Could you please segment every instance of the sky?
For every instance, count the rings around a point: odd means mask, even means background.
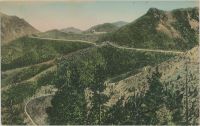
[[[111,1],[89,0],[84,1],[82,0],[66,0],[68,1],[61,0],[56,2],[54,1],[36,1],[38,0],[33,1],[27,0],[29,1],[22,1],[24,0],[19,1],[11,0],[4,1],[0,0],[0,12],[10,15],[15,15],[26,20],[33,26],[37,29],[41,31],[45,31],[53,29],[60,29],[70,27],[75,27],[80,29],[85,30],[95,25],[104,23],[109,22],[124,21],[131,22],[143,15],[148,11],[148,9],[152,7],[168,11],[174,9],[181,8],[194,7],[198,6],[197,1],[193,1],[189,0],[185,1],[151,1],[153,0],[145,1],[136,1],[132,0],[128,1],[113,0]]]

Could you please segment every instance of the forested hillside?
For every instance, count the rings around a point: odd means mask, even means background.
[[[35,36],[45,38],[61,39],[74,40],[78,40],[89,41],[94,42],[98,40],[98,38],[102,35],[94,34],[90,34],[74,33],[68,32],[70,33],[68,33],[57,30],[51,30],[49,31],[48,31],[41,33],[36,34]]]
[[[11,41],[1,46],[1,100],[2,124],[7,125],[198,125],[199,115],[199,64],[198,60],[199,56],[198,38],[199,30],[199,16],[198,8],[188,8],[165,11],[154,8],[150,8],[147,13],[131,23],[121,21],[112,23],[107,23],[96,25],[87,30],[82,32],[77,29],[71,28],[67,29],[72,31],[52,30],[38,33],[34,28],[23,20],[16,17],[9,18],[14,25],[8,25],[19,28],[17,24],[21,24],[20,30],[27,26],[30,32],[22,31],[24,33],[16,36],[11,34]],[[3,33],[4,38],[8,37]],[[5,29],[9,26],[5,26]]]
[[[102,93],[106,86],[104,83],[107,79],[111,78],[117,75],[131,71],[136,71],[143,67],[147,65],[154,65],[161,62],[166,60],[174,56],[170,54],[149,53],[125,50],[121,49],[117,49],[110,46],[104,46],[100,48],[96,48],[82,52],[78,55],[76,55],[70,59],[68,58],[63,58],[58,66],[58,71],[56,76],[54,82],[59,91],[56,94],[53,98],[52,103],[53,107],[48,109],[50,124],[99,124],[99,105],[101,105],[103,110],[106,107],[102,105],[110,98]],[[71,110],[69,111],[63,111],[65,110]],[[86,93],[89,91],[91,93]]]
[[[165,11],[154,8],[150,8],[147,13],[142,16],[136,20],[115,31],[104,36],[99,40],[99,42],[104,41],[110,41],[123,46],[127,46],[139,48],[163,49],[170,50],[170,49],[177,50],[185,50],[193,48],[194,46],[198,44],[199,14],[198,8],[194,8],[178,9],[171,11]]]
[[[15,68],[22,67],[35,64],[40,63],[51,60],[61,55],[67,54],[71,52],[91,46],[91,44],[84,43],[78,42],[69,42],[53,40],[43,40],[35,38],[25,37],[23,37],[18,39],[13,42],[2,47],[2,71],[7,70]]]

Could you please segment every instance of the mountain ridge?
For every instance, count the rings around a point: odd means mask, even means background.
[[[1,36],[2,44],[5,44],[11,42],[11,41],[23,36],[24,36],[37,33],[40,31],[36,29],[26,21],[23,19],[16,16],[10,16],[5,14],[1,12],[0,14],[1,20]]]
[[[198,22],[199,24],[198,13],[198,8],[174,9],[176,10],[169,11],[165,11],[154,8],[150,8],[145,14],[132,22],[118,29],[117,30],[107,34],[101,38],[100,38],[98,42],[105,41],[112,41],[120,45],[135,47],[165,49],[163,48],[182,50],[189,49],[193,48],[197,43],[198,45],[198,31],[199,27]]]
[[[83,31],[79,29],[74,27],[69,27],[65,28],[59,30],[66,33],[77,33],[79,34]]]

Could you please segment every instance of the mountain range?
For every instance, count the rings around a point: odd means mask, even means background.
[[[40,32],[24,20],[15,16],[10,16],[0,13],[2,24],[2,32],[1,36],[2,40],[1,54],[2,54],[1,70],[2,114],[2,123],[7,125],[14,124],[22,125],[26,124],[43,125],[47,124],[62,125],[70,124],[71,125],[97,125],[101,124],[108,125],[144,125],[148,124],[163,125],[198,125],[199,113],[198,85],[199,77],[198,55],[199,13],[198,8],[185,8],[168,11],[160,10],[156,8],[150,8],[144,15],[129,23],[121,21],[112,23],[107,23],[96,25],[85,31],[80,30],[74,27],[64,28],[60,30],[55,29],[44,32]]]
[[[118,22],[109,23],[105,23],[93,26],[84,32],[88,33],[89,31],[89,33],[94,32],[107,33],[112,32],[125,25],[129,23],[128,22],[120,21],[116,21]]]
[[[61,29],[60,31],[67,33],[77,33],[79,34],[83,31],[77,28],[72,27],[68,27],[68,28]]]

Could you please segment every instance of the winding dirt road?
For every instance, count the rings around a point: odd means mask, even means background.
[[[179,54],[183,54],[184,52],[177,51],[165,50],[160,50],[154,49],[156,50],[150,49],[135,48],[131,48],[117,45],[113,43],[109,42],[104,42],[100,45],[97,44],[93,42],[80,40],[74,40],[58,39],[48,38],[32,37],[28,37],[31,38],[46,40],[62,41],[70,42],[71,41],[76,42],[80,42],[84,43],[93,44],[95,46],[100,46],[108,44],[116,48],[130,50],[132,50],[146,52],[155,52],[164,53]],[[28,118],[29,118],[33,125],[37,125],[33,120],[27,111],[27,106],[30,102],[30,101],[44,97],[51,96],[55,95],[54,94],[54,93],[52,94],[46,94],[41,96],[35,97],[27,101],[25,105],[24,111]],[[109,83],[110,80],[106,80],[108,81],[105,81],[105,83]]]
[[[34,37],[30,36],[29,38],[39,39],[44,40],[50,40],[59,41],[72,42],[78,42],[91,44],[96,45],[96,43],[88,41],[82,40],[74,40],[62,39],[48,38]]]
[[[37,124],[36,124],[27,111],[27,105],[33,100],[38,99],[44,97],[52,96],[56,94],[54,93],[50,94],[47,94],[39,96],[33,98],[28,100],[25,105],[24,110],[24,111],[26,115],[33,125],[39,125]]]
[[[177,51],[165,50],[153,49],[149,49],[137,48],[133,48],[120,46],[116,44],[109,42],[107,43],[114,47],[121,49],[133,50],[138,51],[151,52],[167,53],[176,54],[182,54],[185,52]]]
[[[103,42],[103,46],[104,44],[108,44],[112,46],[120,49],[133,50],[137,51],[150,52],[154,52],[165,53],[178,54],[182,54],[185,52],[177,51],[168,50],[152,49],[137,48],[133,48],[121,46],[108,41],[107,42]],[[85,43],[92,44],[96,46],[102,46],[100,45],[99,45],[93,42],[81,40],[76,40],[60,39],[49,38],[33,37],[28,37],[31,38],[46,40],[51,40],[58,41],[62,41],[71,42],[69,41],[76,42],[80,42]]]

